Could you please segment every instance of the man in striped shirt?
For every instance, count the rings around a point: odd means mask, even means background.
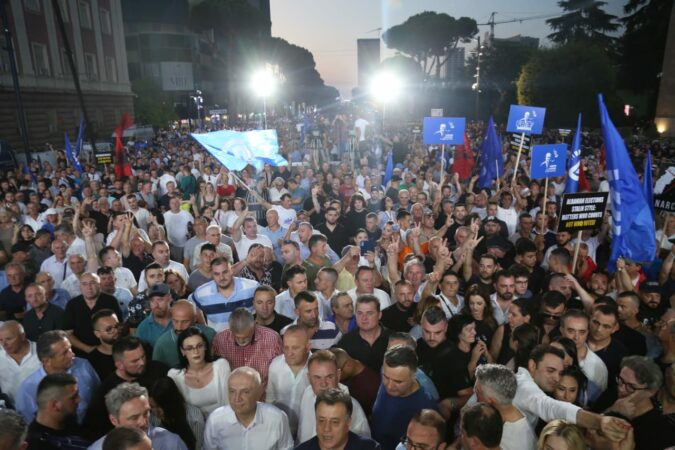
[[[213,280],[199,287],[192,295],[192,300],[204,313],[208,321],[208,325],[217,331],[221,331],[229,328],[228,320],[231,313],[236,309],[242,307],[253,312],[253,299],[255,290],[260,284],[256,281],[233,276],[229,260],[224,257],[217,257],[211,263],[211,269]]]
[[[336,344],[342,336],[340,331],[333,322],[321,320],[319,312],[319,303],[315,295],[311,292],[305,290],[298,293],[294,298],[295,308],[297,319],[290,325],[281,330],[282,337],[288,327],[295,324],[299,325],[305,329],[310,340],[310,346],[312,350],[328,349]]]

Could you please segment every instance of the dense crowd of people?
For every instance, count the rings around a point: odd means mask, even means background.
[[[611,243],[611,203],[600,228],[575,235],[556,229],[566,177],[551,179],[545,193],[542,180],[529,179],[527,153],[518,167],[507,134],[503,138],[504,175],[489,187],[479,187],[477,161],[470,176],[462,178],[438,148],[425,146],[414,131],[399,125],[382,130],[374,116],[345,114],[307,118],[300,126],[279,119],[275,124],[287,166],[229,171],[182,131],[163,131],[143,148],[131,145],[126,149],[133,176],[118,179],[112,167],[83,161],[84,171],[79,174],[60,152],[55,165],[39,160],[0,177],[0,449],[257,449],[508,449],[674,449],[675,443],[675,215],[658,215],[655,226],[658,255],[654,261],[616,260],[616,272],[608,273]],[[583,136],[582,159],[590,191],[607,191],[601,138],[590,131]],[[649,147],[655,160],[654,181],[666,176],[672,149],[666,141],[629,140],[629,152],[638,170]],[[476,154],[486,125],[471,121],[467,126],[468,141]],[[558,130],[548,130],[537,140],[550,143],[563,140]],[[394,169],[387,174],[386,159],[391,151]]]

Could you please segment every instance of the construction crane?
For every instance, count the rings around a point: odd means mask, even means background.
[[[490,44],[494,38],[494,29],[495,25],[510,23],[521,22],[532,20],[543,19],[555,17],[560,15],[559,11],[556,13],[542,14],[534,16],[530,16],[521,18],[510,19],[501,21],[495,21],[495,17],[498,12],[491,12],[489,20],[485,23],[480,23],[476,25],[481,26],[490,26]]]

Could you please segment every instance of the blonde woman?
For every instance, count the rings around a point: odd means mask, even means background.
[[[539,450],[586,450],[587,446],[581,428],[575,425],[562,420],[557,419],[548,423],[541,432],[539,438],[537,448]]]

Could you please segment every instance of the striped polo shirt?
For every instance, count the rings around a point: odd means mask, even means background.
[[[334,323],[326,320],[319,320],[319,327],[310,340],[310,347],[312,351],[317,350],[328,349],[336,345],[343,335]],[[297,324],[298,320],[296,319],[293,323],[288,325],[282,329],[280,334],[283,336],[288,327]]]
[[[218,332],[229,328],[229,316],[236,309],[243,306],[253,312],[253,299],[255,290],[259,285],[257,281],[237,277],[233,277],[234,288],[232,294],[226,298],[219,292],[216,284],[213,280],[199,287],[192,295],[192,299],[197,306],[202,310],[207,318],[209,326]]]

